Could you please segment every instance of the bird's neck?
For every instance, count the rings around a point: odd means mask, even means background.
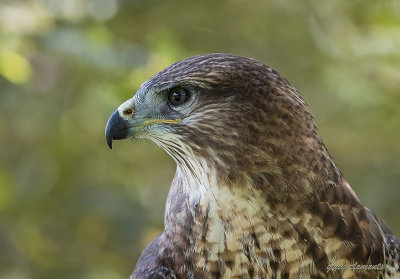
[[[187,218],[192,219],[193,222],[205,223],[215,219],[230,221],[234,218],[244,218],[240,224],[244,224],[245,220],[251,220],[254,215],[267,210],[264,197],[262,192],[252,187],[251,180],[243,178],[241,185],[235,185],[229,184],[227,180],[222,178],[217,170],[209,166],[202,165],[201,170],[195,174],[186,169],[182,169],[178,166],[170,191],[167,202],[165,219],[166,227],[170,226],[175,227],[185,223]]]
[[[316,247],[318,253],[325,255],[323,243],[318,242],[321,238],[321,229],[322,223],[334,233],[341,211],[330,209],[329,203],[350,204],[362,212],[366,210],[358,206],[358,200],[344,179],[340,185],[332,186],[331,182],[327,182],[328,187],[338,187],[338,189],[321,187],[321,196],[310,196],[310,202],[293,198],[290,193],[281,200],[269,197],[268,185],[257,185],[252,175],[243,175],[241,179],[229,180],[220,176],[217,169],[213,168],[211,164],[207,166],[203,165],[197,168],[203,170],[195,175],[188,170],[178,166],[167,201],[165,220],[165,230],[162,236],[168,248],[162,250],[162,255],[183,265],[190,259],[196,269],[203,270],[208,274],[220,269],[219,260],[224,261],[223,269],[239,272],[236,268],[242,266],[247,270],[262,272],[257,262],[261,261],[267,263],[271,269],[274,263],[286,257],[293,259],[293,268],[301,268],[300,256],[310,247]],[[330,256],[326,256],[321,264],[321,269],[326,269]],[[328,213],[336,218],[323,218]],[[260,182],[266,183],[260,176]],[[313,207],[311,199],[315,199]],[[317,214],[326,214],[321,217]],[[182,270],[190,270],[186,267]],[[348,235],[342,236],[347,239]],[[331,224],[330,219],[334,220]]]
[[[283,216],[288,215],[287,205],[290,204],[292,208],[298,207],[302,210],[307,209],[314,200],[319,200],[321,194],[332,189],[336,192],[343,192],[358,201],[355,194],[334,163],[322,142],[317,142],[319,138],[306,138],[301,140],[310,146],[304,145],[302,149],[292,151],[293,156],[289,158],[282,155],[275,160],[259,162],[254,158],[248,161],[246,167],[241,166],[236,162],[232,162],[232,166],[221,166],[215,156],[212,161],[197,157],[192,159],[188,158],[185,164],[177,164],[177,170],[171,187],[166,206],[165,219],[166,228],[178,227],[182,224],[186,224],[188,218],[197,223],[206,223],[205,217],[220,218],[219,222],[226,222],[236,217],[240,224],[255,220],[255,216],[262,218],[266,216]],[[321,153],[312,153],[310,149],[318,143],[322,145]],[[301,161],[305,156],[301,153],[309,150],[308,156],[313,159],[309,162]],[[236,169],[231,168],[236,165]]]
[[[260,191],[247,184],[240,187],[233,187],[222,182],[214,169],[210,169],[205,173],[197,178],[185,176],[185,171],[178,167],[168,198],[165,215],[165,231],[163,236],[167,238],[172,247],[178,247],[188,253],[185,257],[191,257],[197,267],[207,266],[207,272],[213,272],[213,263],[220,255],[229,257],[229,252],[243,250],[242,244],[249,238],[254,238],[257,244],[259,240],[255,236],[258,231],[263,235],[267,235],[266,218],[272,218],[272,216],[268,217],[269,207]],[[240,265],[241,258],[232,259],[232,265]],[[180,253],[172,256],[176,259],[183,257]],[[207,253],[207,257],[202,257],[203,253]],[[177,249],[171,249],[171,253]],[[207,259],[208,264],[203,261]]]
[[[240,178],[236,177],[229,180],[225,175],[220,173],[218,168],[214,168],[212,164],[208,164],[204,161],[197,167],[193,165],[199,172],[193,173],[193,169],[180,168],[179,164],[168,197],[165,215],[165,229],[178,230],[189,224],[193,226],[198,225],[200,229],[207,227],[210,231],[217,232],[227,227],[248,229],[253,227],[258,223],[268,224],[267,219],[283,219],[288,217],[288,204],[290,204],[293,210],[300,214],[297,208],[303,208],[305,200],[296,196],[286,187],[284,192],[278,194],[277,187],[285,187],[284,183],[277,185],[271,185],[263,175],[250,175],[243,173]],[[211,234],[209,241],[214,237],[224,237]]]
[[[197,270],[202,270],[208,275],[221,269],[218,263],[222,259],[225,270],[229,266],[233,272],[245,278],[248,274],[241,274],[237,267],[241,266],[246,270],[254,270],[260,274],[259,266],[252,263],[257,261],[270,262],[279,257],[281,252],[286,254],[285,247],[280,247],[275,251],[271,248],[264,247],[274,247],[276,240],[281,238],[279,229],[292,230],[291,224],[299,220],[296,211],[299,207],[294,204],[289,208],[283,204],[271,206],[266,200],[263,192],[253,187],[249,178],[243,180],[241,185],[228,185],[218,177],[218,173],[212,168],[196,179],[191,175],[186,178],[186,171],[178,168],[168,198],[166,209],[164,239],[170,248],[163,250],[163,256],[172,259],[183,266],[190,260]],[[284,244],[289,247],[297,241],[291,236]],[[204,278],[200,275],[194,274],[194,278]],[[182,277],[190,275],[182,273]]]

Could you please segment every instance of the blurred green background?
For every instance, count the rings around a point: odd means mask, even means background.
[[[214,52],[229,52],[258,59],[276,69],[298,88],[310,106],[321,134],[337,163],[364,204],[388,221],[396,234],[400,236],[400,69],[400,1],[357,0],[353,1],[255,1],[233,0],[212,1],[114,0],[37,0],[15,1],[0,0],[0,279],[56,278],[128,278],[142,249],[162,228],[165,200],[175,167],[174,162],[161,150],[149,143],[116,142],[112,151],[107,148],[104,138],[104,128],[109,115],[125,100],[133,95],[142,82],[172,62],[193,55]]]

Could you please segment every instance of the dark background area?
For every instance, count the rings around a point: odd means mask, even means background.
[[[228,52],[255,58],[275,68],[300,91],[313,112],[321,135],[336,161],[363,203],[388,222],[396,234],[400,236],[400,73],[400,5],[398,1],[357,0],[353,1],[265,1],[223,0],[219,1],[105,0],[37,0],[15,1],[0,0],[0,279],[59,278],[128,278],[141,251],[150,240],[162,230],[165,200],[176,165],[164,152],[151,143],[116,142],[112,151],[107,148],[104,138],[104,127],[109,116],[122,102],[131,97],[145,80],[169,64],[192,55],[216,52]]]

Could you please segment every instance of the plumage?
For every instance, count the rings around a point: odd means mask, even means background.
[[[307,105],[294,87],[273,69],[255,60],[228,54],[211,54],[185,59],[166,68],[143,84],[133,98],[122,104],[108,121],[106,129],[106,138],[110,148],[113,140],[132,137],[150,139],[174,158],[177,168],[167,200],[163,232],[149,244],[140,257],[131,278],[400,278],[400,243],[386,224],[362,204],[336,165],[318,134]]]

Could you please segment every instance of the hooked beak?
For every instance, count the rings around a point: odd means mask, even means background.
[[[134,136],[138,129],[144,128],[143,127],[155,124],[176,124],[182,121],[179,119],[163,119],[141,118],[137,118],[133,115],[132,119],[125,119],[121,117],[119,112],[117,109],[111,116],[108,121],[105,130],[105,136],[107,144],[111,150],[112,148],[112,140],[119,140],[129,138]]]
[[[119,113],[117,109],[111,116],[108,121],[105,130],[105,136],[107,144],[111,150],[112,148],[112,141],[115,140],[119,140],[128,138],[133,136],[135,131],[135,126],[132,125],[129,121],[122,118]]]

